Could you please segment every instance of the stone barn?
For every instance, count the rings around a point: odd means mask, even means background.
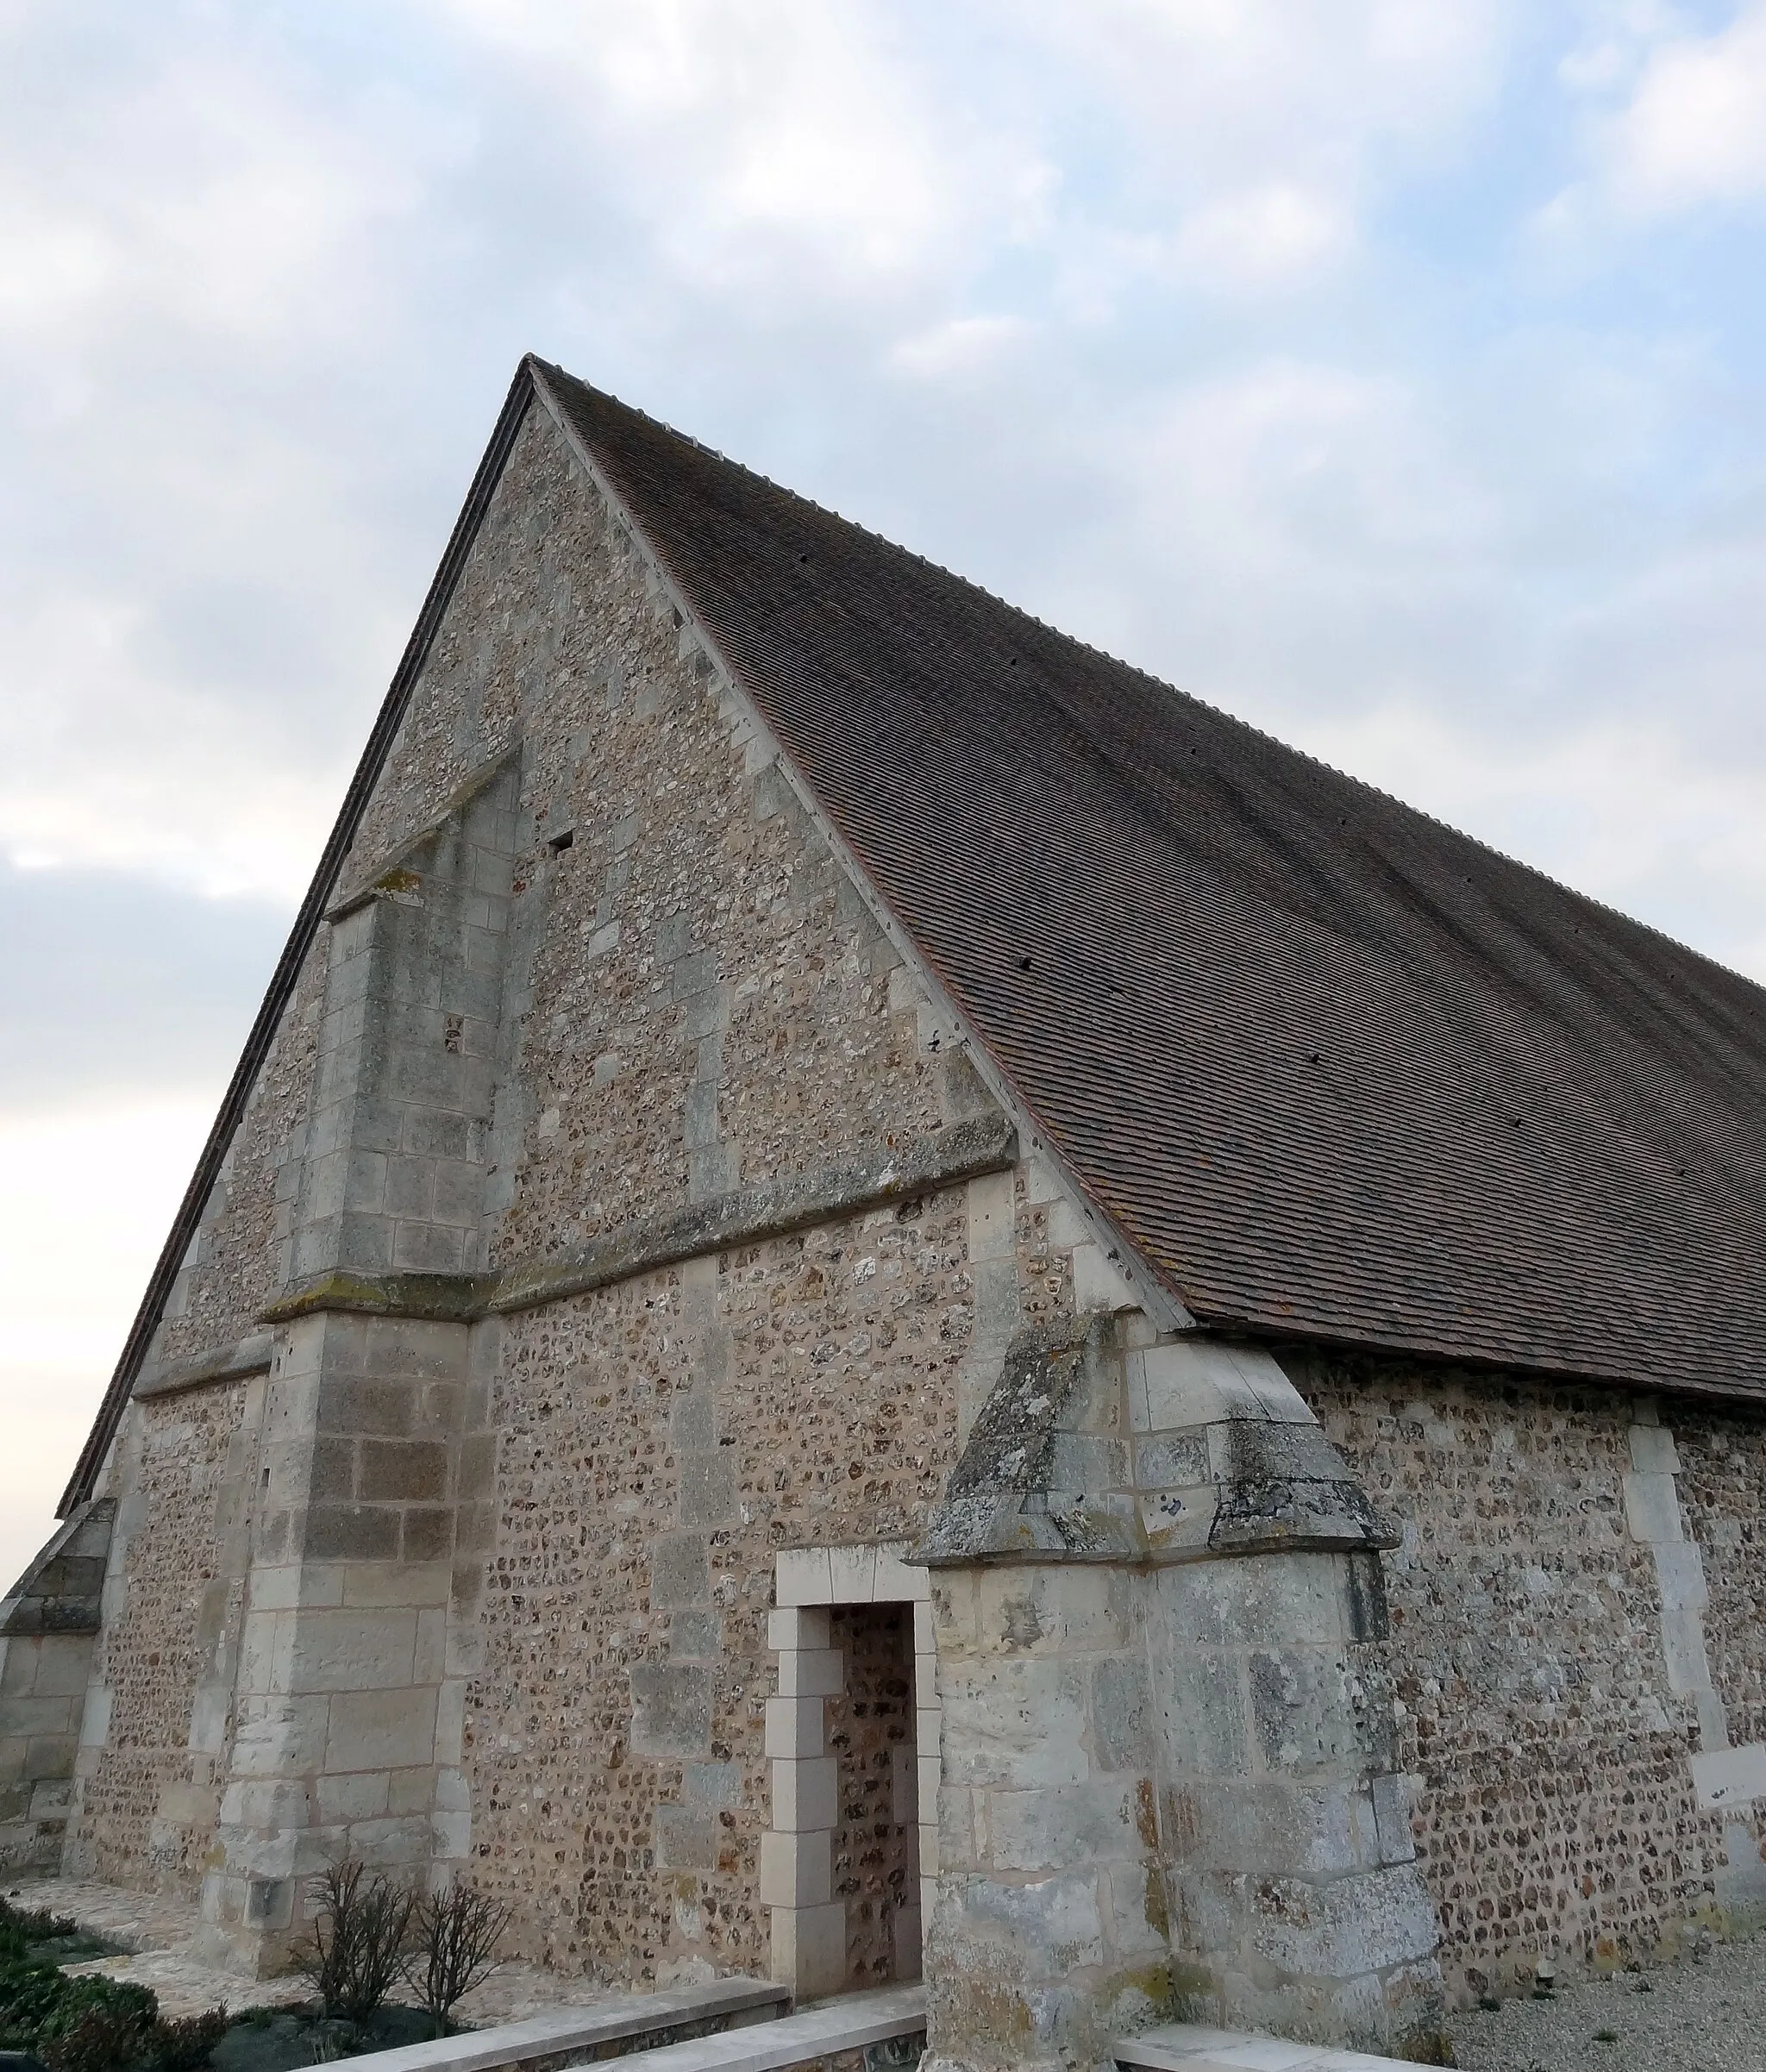
[[[1,1607],[0,1843],[11,1863],[198,1899],[210,1956],[247,1973],[285,1962],[314,1867],[345,1854],[505,1897],[517,1955],[633,1983],[767,1973],[811,1996],[925,1974],[933,2055],[948,2066],[1081,2065],[1172,2011],[1301,2036],[1420,2049],[1449,2003],[1560,1967],[1615,1966],[1749,1918],[1766,1891],[1766,992],[1694,954],[1053,629],[535,360],[522,365],[43,1553]]]

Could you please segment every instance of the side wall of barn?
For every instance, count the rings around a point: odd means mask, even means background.
[[[1402,1546],[1383,1556],[1393,1625],[1386,1649],[1419,1853],[1442,1920],[1443,1969],[1462,1996],[1506,1991],[1528,1981],[1540,1957],[1598,1970],[1673,1953],[1691,1932],[1757,1925],[1766,1898],[1766,1688],[1758,1607],[1766,1582],[1766,1417],[1698,1403],[1377,1360],[1318,1356],[1287,1362],[1305,1395],[1376,1502],[1404,1523]]]

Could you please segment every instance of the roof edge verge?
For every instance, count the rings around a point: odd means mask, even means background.
[[[322,920],[331,894],[435,637],[535,393],[535,356],[527,354],[519,365],[321,855],[146,1290],[56,1514],[62,1518],[90,1498],[172,1287]]]

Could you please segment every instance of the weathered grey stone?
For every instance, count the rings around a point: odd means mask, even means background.
[[[683,1531],[660,1536],[654,1543],[651,1557],[651,1601],[658,1610],[704,1605],[709,1598],[710,1587],[706,1543],[701,1533]]]
[[[630,1673],[633,1705],[631,1745],[636,1754],[663,1757],[698,1757],[709,1755],[713,1682],[709,1669],[671,1663],[640,1663]]]
[[[1098,1766],[1104,1770],[1151,1775],[1156,1762],[1150,1675],[1145,1658],[1137,1656],[1101,1660],[1091,1669],[1091,1731]]]
[[[715,1812],[693,1806],[661,1804],[654,1811],[654,1846],[658,1867],[666,1869],[709,1869],[716,1865],[717,1825]]]

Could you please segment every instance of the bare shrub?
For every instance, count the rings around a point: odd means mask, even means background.
[[[378,2013],[399,1972],[409,1940],[416,1901],[411,1891],[379,1874],[369,1875],[360,1860],[347,1858],[314,1881],[318,1902],[310,1941],[295,1955],[296,1966],[312,1983],[326,2017],[362,2025]]]
[[[419,1900],[415,1907],[413,1932],[404,1967],[404,1975],[435,2023],[437,2036],[447,2034],[453,2008],[461,1998],[496,1968],[495,1949],[511,1917],[511,1910],[500,1900],[458,1882],[445,1892]]]

